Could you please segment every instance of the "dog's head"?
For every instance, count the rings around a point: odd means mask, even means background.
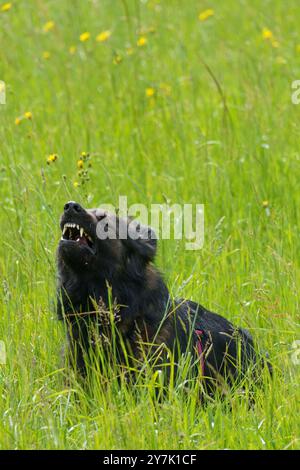
[[[134,221],[127,218],[121,218],[102,209],[85,209],[78,203],[71,201],[65,204],[63,213],[60,220],[62,235],[58,248],[58,259],[65,265],[79,273],[84,272],[96,273],[105,277],[115,274],[118,270],[138,268],[145,266],[155,258],[157,242],[155,232],[149,227],[143,226]]]

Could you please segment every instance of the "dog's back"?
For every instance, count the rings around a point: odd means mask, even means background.
[[[254,371],[258,362],[257,355],[251,334],[245,329],[236,327],[225,318],[208,310],[194,301],[180,299],[176,301],[174,320],[176,324],[174,331],[176,331],[176,339],[180,344],[182,352],[185,352],[186,348],[192,349],[195,359],[198,355],[198,368],[202,369],[201,374],[209,391],[214,391],[216,387],[231,386],[245,377],[249,370]],[[188,342],[188,337],[192,337],[192,341]]]

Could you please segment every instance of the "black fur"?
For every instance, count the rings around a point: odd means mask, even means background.
[[[181,300],[172,301],[163,278],[152,263],[156,253],[157,240],[153,236],[151,229],[140,228],[144,238],[132,239],[120,239],[120,223],[128,229],[131,221],[118,218],[99,209],[85,210],[78,204],[69,201],[65,207],[60,223],[62,231],[66,223],[78,224],[91,237],[92,243],[81,243],[75,240],[61,240],[57,251],[58,273],[58,316],[65,321],[67,328],[69,352],[76,369],[85,375],[88,355],[93,348],[90,331],[96,328],[100,335],[105,330],[107,336],[109,327],[99,320],[101,313],[107,311],[110,299],[114,302],[116,313],[118,331],[128,351],[129,356],[138,360],[142,344],[147,344],[152,351],[158,351],[159,364],[165,360],[167,350],[172,351],[176,364],[182,353],[190,352],[194,363],[195,375],[200,373],[196,330],[202,330],[201,341],[204,358],[204,373],[203,382],[210,391],[223,382],[230,385],[256,363],[257,359],[250,333],[243,329],[234,327],[228,320],[206,309],[193,301]],[[115,235],[115,239],[100,240],[97,236],[96,229],[99,222]],[[120,366],[124,360],[124,352],[120,346],[117,353]]]

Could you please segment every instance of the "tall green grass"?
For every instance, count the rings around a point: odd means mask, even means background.
[[[299,218],[300,192],[299,107],[291,104],[291,82],[300,76],[299,30],[300,10],[297,0],[158,1],[110,0],[14,0],[9,11],[0,12],[0,79],[5,81],[7,105],[0,105],[0,270],[1,282],[0,337],[6,344],[8,362],[0,367],[0,448],[95,448],[202,449],[239,448],[283,449],[299,447],[299,366],[292,361],[292,343],[299,338]],[[175,386],[163,401],[155,401],[150,376],[141,387],[128,387],[115,380],[94,375],[88,391],[72,377],[67,386],[60,354],[65,334],[55,315],[55,251],[59,236],[58,219],[65,201],[72,199],[90,207],[108,203],[117,204],[119,195],[127,195],[129,203],[205,203],[205,242],[202,251],[185,251],[184,242],[161,240],[157,261],[173,294],[192,298],[251,331],[262,348],[269,351],[275,378],[256,391],[256,404],[249,409],[247,399],[233,394],[225,403],[217,399],[204,407],[197,399],[197,387],[187,394]],[[77,162],[82,151],[90,153],[92,165],[84,176],[78,176]],[[214,9],[214,15],[201,23],[197,15],[206,8]],[[103,30],[111,30],[110,40],[102,43],[94,39]],[[51,19],[56,26],[46,33],[42,28]],[[79,40],[80,34],[87,31],[91,36],[85,43]],[[263,39],[263,27],[272,31],[272,38]],[[58,159],[47,166],[48,155],[57,153]],[[147,39],[145,46],[136,46],[140,36]],[[146,88],[154,89],[154,96],[147,96]],[[25,112],[32,112],[32,119],[23,118]]]

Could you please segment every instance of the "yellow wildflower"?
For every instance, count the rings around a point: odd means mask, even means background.
[[[4,12],[6,12],[10,10],[12,6],[12,3],[4,3],[1,7],[1,11]]]
[[[84,163],[82,159],[79,159],[77,162],[77,167],[80,169],[82,169],[84,165]]]
[[[269,40],[273,39],[273,35],[272,31],[267,28],[263,28],[262,35],[263,39],[268,40]]]
[[[32,118],[32,113],[29,111],[28,111],[24,113],[24,117],[27,119],[31,120]]]
[[[57,154],[50,154],[47,159],[47,163],[48,165],[55,162],[57,160],[58,156]]]
[[[70,46],[69,51],[70,54],[73,55],[74,55],[76,51],[76,47],[74,46]]]
[[[20,125],[22,120],[22,119],[18,117],[16,118],[15,119],[15,125]]]
[[[55,25],[54,21],[49,21],[45,23],[43,27],[43,30],[46,32],[52,31],[54,29]]]
[[[262,202],[263,207],[265,208],[269,206],[269,202],[270,201],[266,200]]]
[[[140,47],[141,47],[147,44],[147,38],[143,36],[141,36],[137,41],[137,46]]]
[[[83,160],[85,160],[89,158],[89,153],[84,151],[81,152],[81,158],[82,156]]]
[[[90,34],[89,32],[86,32],[82,33],[79,37],[79,38],[81,42],[85,42],[90,39]]]
[[[46,51],[44,51],[42,56],[44,56],[42,57],[46,60],[50,59],[51,55],[50,52]]]
[[[74,188],[77,188],[80,184],[80,183],[76,181],[75,180],[73,184]]]
[[[110,37],[111,36],[111,32],[109,30],[105,30],[107,31],[104,31],[100,33],[96,36],[96,41],[99,42],[103,42],[107,41]]]
[[[206,20],[214,15],[214,10],[212,9],[207,9],[205,10],[199,14],[199,17],[198,17],[200,21],[206,21]]]
[[[146,88],[145,92],[147,97],[153,97],[155,94],[155,89],[150,87]]]

